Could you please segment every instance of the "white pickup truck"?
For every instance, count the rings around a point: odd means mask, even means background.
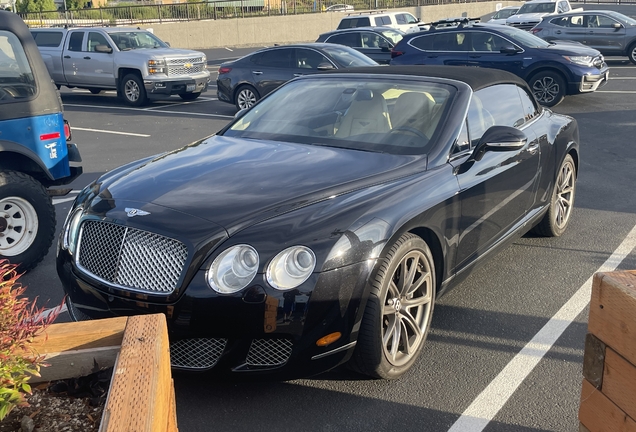
[[[172,48],[153,34],[145,30],[130,28],[65,28],[30,29],[55,85],[87,89],[96,94],[106,89],[115,89],[128,105],[137,106],[146,104],[149,99],[178,94],[183,100],[194,100],[207,90],[210,74],[206,67],[207,63],[206,56],[202,52]]]
[[[531,0],[523,4],[515,15],[508,17],[505,24],[511,26],[525,30],[529,30],[539,23],[543,17],[573,11],[582,11],[582,8],[572,9],[568,0]]]

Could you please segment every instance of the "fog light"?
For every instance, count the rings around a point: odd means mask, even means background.
[[[166,84],[165,86],[165,83],[155,83],[155,87],[158,88],[165,88]]]
[[[335,342],[341,338],[342,334],[339,332],[335,332],[330,334],[319,339],[316,343],[317,346],[326,346]]]

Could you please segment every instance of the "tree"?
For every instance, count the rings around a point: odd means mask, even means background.
[[[22,13],[29,12],[56,11],[57,9],[55,5],[54,0],[17,0],[16,5],[17,11]]]
[[[87,7],[87,4],[91,1],[89,0],[66,0],[66,4],[68,9],[70,10],[83,9]]]

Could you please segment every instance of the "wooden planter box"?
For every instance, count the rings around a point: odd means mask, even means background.
[[[625,432],[636,432],[636,271],[624,272],[598,273],[594,277],[588,327],[585,348],[583,372],[584,376],[579,414],[581,432],[604,432],[608,431]]]
[[[177,432],[176,409],[173,383],[171,375],[169,346],[165,316],[161,314],[154,314],[70,323],[52,324],[45,333],[34,341],[33,347],[40,354],[46,356],[46,362],[51,366],[41,369],[42,377],[30,379],[32,383],[83,376],[91,373],[94,367],[104,368],[115,366],[99,432]]]

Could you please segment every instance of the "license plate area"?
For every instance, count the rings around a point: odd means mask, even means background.
[[[195,90],[196,88],[196,84],[187,84],[186,87],[186,91],[191,92]]]

